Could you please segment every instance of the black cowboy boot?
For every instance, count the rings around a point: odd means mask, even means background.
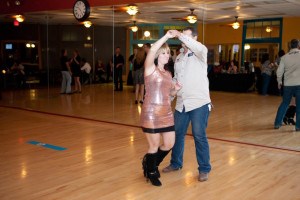
[[[296,113],[296,106],[292,106],[294,105],[290,106],[289,106],[286,112],[286,114],[283,121],[287,126],[287,124],[290,125],[295,125],[294,118],[294,117]]]
[[[159,147],[157,154],[158,154],[157,156],[156,167],[156,171],[159,179],[160,177],[160,173],[158,169],[158,167],[163,160],[168,154],[170,151],[171,150],[164,151],[166,150],[161,150]]]
[[[288,124],[291,125],[295,125],[295,122],[293,118],[289,118],[288,120]]]
[[[285,125],[288,125],[288,118],[286,117],[284,117],[283,121]]]
[[[144,156],[143,163],[142,163],[143,165],[144,175],[147,179],[147,181],[150,180],[152,184],[152,185],[156,186],[160,186],[162,185],[159,179],[158,178],[156,170],[155,171],[156,167],[157,153],[149,153]]]

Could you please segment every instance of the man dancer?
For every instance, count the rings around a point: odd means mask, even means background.
[[[300,51],[298,48],[300,47],[300,43],[298,39],[292,39],[291,42],[291,49],[288,53],[281,57],[281,60],[278,68],[277,73],[278,88],[281,89],[282,85],[282,76],[284,76],[283,96],[283,100],[277,112],[276,118],[274,124],[274,129],[278,129],[281,127],[283,119],[293,96],[295,96],[296,106],[296,119],[295,130],[300,132]]]
[[[175,64],[175,74],[173,80],[175,83],[179,81],[182,83],[183,87],[177,94],[177,99],[174,117],[175,119],[175,133],[176,135],[175,144],[172,150],[171,162],[169,166],[163,169],[163,172],[169,172],[181,169],[183,164],[183,157],[185,137],[190,121],[192,125],[192,132],[195,143],[199,175],[198,180],[202,182],[208,180],[208,174],[211,169],[210,160],[209,145],[207,140],[206,131],[207,123],[211,107],[211,103],[209,91],[209,84],[207,76],[207,48],[199,42],[197,40],[197,32],[191,27],[186,27],[181,34],[176,30],[172,30],[171,34],[172,34],[182,41],[182,45],[184,52],[180,53],[176,59]]]

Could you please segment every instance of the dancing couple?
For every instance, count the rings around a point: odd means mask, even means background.
[[[151,181],[152,185],[161,186],[160,175],[158,168],[159,165],[172,149],[172,153],[170,165],[162,170],[166,173],[179,170],[183,167],[183,157],[185,134],[191,121],[192,127],[192,133],[195,141],[196,153],[198,164],[199,175],[198,180],[202,182],[208,180],[208,174],[211,170],[209,148],[206,133],[207,122],[211,106],[211,102],[209,92],[209,85],[207,75],[207,48],[197,41],[197,32],[192,27],[186,27],[182,33],[176,30],[169,30],[162,38],[155,42],[148,53],[145,63],[145,69],[144,76],[146,91],[145,98],[141,114],[141,123],[142,129],[146,136],[149,146],[147,154],[143,158],[143,163],[144,176]],[[177,56],[175,64],[175,74],[172,81],[172,76],[166,65],[168,62],[170,54],[170,50],[166,42],[169,39],[175,37],[182,41],[182,47],[184,51]],[[177,98],[174,117],[171,108],[171,100],[175,95]],[[162,137],[162,145],[160,145],[160,138]]]

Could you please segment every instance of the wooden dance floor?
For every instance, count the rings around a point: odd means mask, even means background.
[[[0,199],[29,199],[74,199],[95,200],[100,199],[115,200],[146,200],[150,199],[175,200],[180,199],[233,200],[237,199],[292,200],[300,199],[300,132],[295,132],[293,126],[284,126],[279,130],[273,130],[273,123],[277,109],[281,101],[280,97],[272,96],[260,96],[254,93],[246,94],[215,92],[211,92],[212,101],[215,107],[211,112],[207,132],[209,139],[212,169],[207,182],[197,182],[198,173],[193,139],[189,134],[186,138],[183,169],[172,173],[161,173],[162,187],[155,187],[146,181],[142,174],[141,161],[147,149],[147,142],[139,126],[140,105],[134,105],[134,94],[131,87],[125,88],[123,92],[117,92],[113,93],[111,84],[83,86],[83,94],[65,95],[59,95],[59,88],[10,91],[6,91],[2,93],[3,98],[0,102]],[[170,155],[161,163],[160,170],[169,164]],[[192,133],[189,128],[188,134]]]

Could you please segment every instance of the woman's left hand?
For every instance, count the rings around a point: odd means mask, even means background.
[[[169,38],[174,38],[175,36],[172,31],[173,30],[169,30],[168,32],[167,30],[166,36]]]
[[[182,84],[179,80],[175,85],[175,90],[178,91],[182,88]]]

